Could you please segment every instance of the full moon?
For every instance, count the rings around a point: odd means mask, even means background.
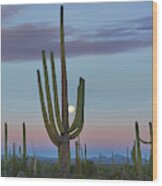
[[[69,113],[73,113],[75,111],[75,107],[73,105],[69,105],[68,110]]]

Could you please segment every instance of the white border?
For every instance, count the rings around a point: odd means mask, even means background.
[[[42,0],[20,0],[22,1],[14,0],[1,0],[1,4],[36,4],[34,3],[38,4],[43,3],[43,4],[54,3],[76,3],[91,2],[126,2],[130,1],[128,2],[135,1],[135,2],[140,1],[138,2],[143,1],[141,0],[46,0],[48,1]],[[157,1],[161,2],[159,0],[155,0],[154,2],[159,2]],[[144,1],[152,1],[150,0],[143,0]]]

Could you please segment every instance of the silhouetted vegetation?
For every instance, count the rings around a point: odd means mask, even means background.
[[[115,161],[114,152],[112,152],[111,163],[109,164],[102,162],[102,158],[99,157],[99,161],[95,162],[87,158],[87,153],[88,149],[86,143],[83,150],[79,137],[75,144],[75,151],[76,153],[74,162],[72,160],[69,169],[69,174],[63,178],[86,179],[104,179],[121,180],[119,179],[126,180],[152,180],[152,141],[146,142],[140,138],[140,132],[139,127],[137,121],[135,124],[135,129],[136,137],[135,142],[132,149],[131,154],[132,159],[129,158],[129,151],[127,147],[126,155],[122,163],[116,163]],[[23,153],[21,153],[20,147],[16,150],[16,145],[14,142],[12,148],[12,153],[8,153],[9,149],[8,148],[8,132],[7,123],[5,123],[5,131],[4,129],[5,134],[4,139],[5,137],[5,153],[2,159],[1,170],[2,176],[7,177],[26,177],[49,178],[62,178],[60,175],[60,167],[59,161],[55,161],[55,162],[50,159],[42,159],[38,157],[34,156],[28,156],[26,146],[26,130],[25,123],[23,123],[22,137],[23,147]],[[149,159],[142,159],[142,151],[140,146],[139,141],[145,144],[150,144],[150,155]],[[150,139],[152,139],[152,122],[149,123],[150,129]],[[139,153],[141,158],[139,160]]]

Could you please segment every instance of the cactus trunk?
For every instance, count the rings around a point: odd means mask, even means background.
[[[13,150],[12,154],[13,158],[16,158],[16,144],[14,142],[13,144],[12,148],[13,146]]]
[[[132,161],[135,168],[136,168],[136,162],[137,164],[136,160],[137,162],[136,151],[136,141],[134,141],[134,143],[131,153]]]
[[[86,163],[87,160],[87,145],[85,143],[84,148],[84,157]]]
[[[26,160],[26,130],[25,123],[23,123],[23,160]]]
[[[136,137],[136,141],[137,145],[136,143],[137,147],[137,159],[138,157],[137,165],[140,171],[142,167],[142,162],[141,151],[140,142],[139,138],[140,140],[139,127],[137,121],[135,124]]]
[[[129,165],[129,148],[127,146],[126,153],[126,164]]]
[[[60,17],[61,18],[60,21],[60,43],[61,59],[61,63],[62,79],[62,122],[65,129],[67,132],[68,126],[68,103],[67,86],[67,82],[66,67],[65,54],[64,37],[64,19],[63,6],[61,6]]]
[[[58,147],[59,163],[60,175],[61,177],[65,177],[68,176],[70,165],[70,142],[69,140],[65,140],[64,143],[63,143],[60,145]]]
[[[152,124],[153,123],[149,122],[150,134],[150,140],[151,144],[150,151],[150,165],[154,164],[153,163],[153,131]]]
[[[21,146],[19,146],[19,155],[21,158]]]

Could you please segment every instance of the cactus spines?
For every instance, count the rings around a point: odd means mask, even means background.
[[[26,152],[27,154],[26,150],[27,152],[26,147],[26,129],[24,121],[23,123],[23,160],[26,160]]]
[[[4,141],[5,145],[4,143],[5,149],[5,160],[7,163],[8,157],[8,128],[7,123],[4,124],[5,136],[5,143]]]
[[[52,75],[52,83],[54,102],[54,109],[53,104],[51,96],[50,86],[46,59],[46,55],[45,51],[42,51],[42,56],[43,68],[45,83],[45,89],[46,101],[45,101],[40,72],[41,71],[37,70],[37,77],[39,92],[42,114],[45,126],[49,137],[55,146],[56,145],[58,148],[58,157],[60,169],[61,176],[67,176],[69,171],[70,157],[70,140],[75,138],[79,135],[82,130],[84,122],[84,103],[85,81],[83,78],[80,78],[78,87],[77,92],[77,97],[76,112],[74,120],[70,127],[69,125],[68,112],[68,88],[66,66],[65,52],[64,35],[64,29],[63,10],[63,6],[61,6],[60,11],[60,42],[61,62],[61,66],[62,98],[62,118],[60,115],[59,101],[57,89],[57,85],[55,67],[54,56],[52,52],[50,54],[51,67]],[[45,107],[47,102],[47,108]],[[55,110],[55,115],[54,113]]]

